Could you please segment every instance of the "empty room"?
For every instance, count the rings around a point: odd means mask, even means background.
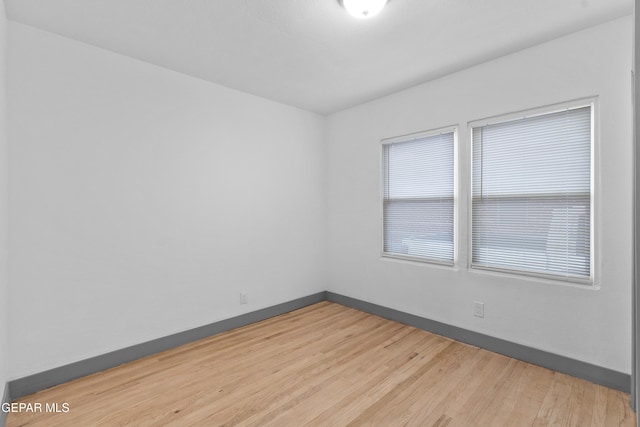
[[[634,0],[3,0],[0,9],[0,426],[624,426],[638,426],[640,332],[640,157],[636,100],[640,82],[634,71],[640,60]]]

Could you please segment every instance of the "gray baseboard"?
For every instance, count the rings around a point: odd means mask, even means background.
[[[630,375],[602,367],[464,329],[361,300],[326,291],[315,294],[210,324],[115,351],[11,381],[6,385],[3,398],[5,402],[60,384],[185,344],[223,332],[263,320],[323,301],[328,301],[337,303],[434,333],[556,371],[564,373],[628,393],[631,389],[631,380]],[[5,414],[0,412],[0,427],[4,425]]]
[[[440,335],[530,363],[628,393],[631,389],[631,375],[581,361],[486,335],[446,324],[375,304],[326,291],[326,299],[353,308],[388,319],[419,328]]]
[[[1,400],[0,405],[2,405],[6,403],[10,403],[9,384],[10,383],[5,383],[4,389],[2,397],[2,402]],[[4,427],[6,423],[7,413],[0,409],[0,427]]]
[[[325,291],[315,294],[304,297],[203,326],[118,350],[42,372],[18,379],[9,382],[9,398],[14,399],[60,384],[101,371],[182,345],[223,332],[263,320],[326,300]]]

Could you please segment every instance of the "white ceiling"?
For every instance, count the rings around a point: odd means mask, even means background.
[[[323,114],[331,113],[593,25],[631,14],[634,0],[392,0],[378,16],[368,20],[355,20],[333,0],[5,0],[8,18],[13,20],[239,90]]]

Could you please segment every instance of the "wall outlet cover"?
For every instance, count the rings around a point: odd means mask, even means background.
[[[482,318],[484,317],[484,303],[482,302],[474,302],[474,316]]]

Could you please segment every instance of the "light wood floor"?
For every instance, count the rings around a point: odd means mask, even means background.
[[[635,426],[635,416],[629,407],[629,395],[455,341],[336,304],[324,302],[306,308],[196,342],[43,391],[20,400],[26,402],[69,403],[69,413],[9,414],[7,426],[232,426],[358,426],[363,425],[388,426],[403,425],[422,426]]]

